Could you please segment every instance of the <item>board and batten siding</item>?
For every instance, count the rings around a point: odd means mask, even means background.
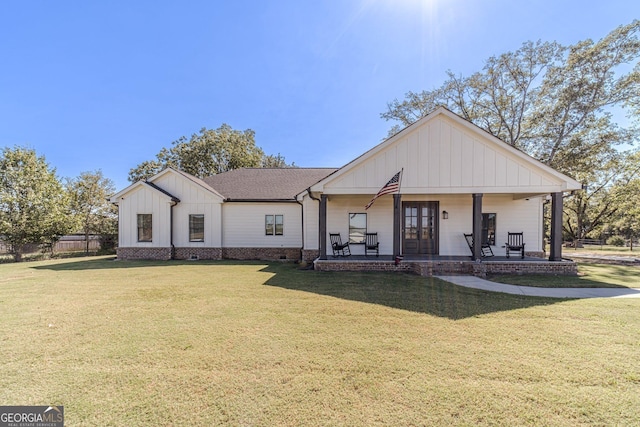
[[[302,212],[301,207],[298,203],[240,202],[225,202],[222,207],[223,222],[222,241],[223,247],[230,248],[302,248]],[[284,235],[265,235],[265,215],[284,215]]]
[[[367,232],[372,233],[378,233],[379,248],[380,254],[393,254],[393,197],[389,195],[378,198],[372,206],[366,211],[365,206],[372,198],[368,196],[355,196],[351,197],[343,196],[330,196],[327,206],[327,255],[332,255],[329,234],[339,233],[343,242],[347,242],[349,238],[349,215],[356,213],[367,213]],[[364,245],[354,245],[350,248],[353,255],[360,255],[364,254]]]
[[[523,232],[524,240],[526,244],[526,252],[542,252],[543,214],[543,198],[539,197],[515,200],[509,195],[483,195],[483,213],[495,213],[497,218],[496,225],[496,245],[491,247],[496,256],[505,254],[504,244],[507,240],[507,232]],[[422,200],[439,201],[439,231],[440,255],[449,256],[470,255],[470,251],[463,234],[472,234],[472,197],[468,195],[456,195],[450,196],[432,195],[419,198]],[[448,213],[448,219],[443,220],[441,213],[445,209]],[[415,197],[410,200],[419,200]]]
[[[348,170],[325,183],[322,190],[327,194],[374,194],[399,170],[404,169],[401,193],[406,194],[504,193],[548,193],[561,190],[562,183],[559,179],[530,160],[523,158],[524,154],[515,155],[512,149],[502,142],[494,140],[480,132],[473,132],[443,114],[434,118],[368,155]]]
[[[506,250],[502,247],[506,241],[508,232],[523,232],[527,251],[542,252],[542,207],[543,199],[539,197],[527,199],[513,200],[512,195],[484,195],[483,200],[483,213],[493,213],[497,214],[496,235],[496,245],[492,247],[495,255],[504,255]],[[367,213],[367,232],[377,232],[380,245],[380,254],[393,255],[393,198],[389,195],[378,198],[370,209],[365,211],[364,206],[371,200],[370,196],[355,196],[351,197],[334,195],[329,197],[327,209],[327,243],[331,233],[340,233],[343,242],[347,242],[349,235],[349,213]],[[439,206],[438,218],[439,228],[439,254],[445,256],[470,256],[470,251],[463,234],[472,234],[472,195],[449,195],[427,194],[425,195],[402,195],[402,202],[421,201],[438,202]],[[351,245],[351,252],[355,255],[364,253],[363,245]],[[448,213],[448,219],[442,219],[442,213],[445,209]],[[329,242],[327,248],[327,255],[333,255]]]
[[[218,248],[222,246],[222,199],[196,183],[176,173],[168,173],[153,182],[181,200],[174,208],[174,231],[173,242],[176,247],[211,247]],[[189,218],[190,214],[204,214],[204,242],[189,242]]]
[[[302,201],[304,208],[304,249],[311,250],[319,250],[319,202],[310,198],[308,194],[303,197]]]
[[[128,193],[118,202],[119,208],[119,247],[170,247],[170,232],[169,225],[171,201],[169,197],[160,192],[145,185],[139,187],[135,190]],[[137,214],[152,214],[152,242],[137,242]]]

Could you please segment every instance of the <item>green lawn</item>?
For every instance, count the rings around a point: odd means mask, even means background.
[[[434,279],[402,274],[330,273],[297,270],[292,264],[209,262],[114,262],[102,257],[0,265],[0,405],[64,405],[66,425],[110,426],[191,425],[484,425],[635,425],[640,418],[640,299],[553,300],[492,293],[457,287]]]
[[[557,288],[561,287],[572,288],[612,288],[619,287],[640,288],[640,267],[636,266],[630,266],[606,264],[595,264],[583,262],[578,262],[578,276],[520,275],[498,275],[489,277],[490,280],[503,283],[528,286]]]
[[[582,255],[592,255],[596,256],[601,255],[607,255],[637,257],[640,253],[640,248],[636,246],[633,247],[633,251],[628,247],[620,247],[608,245],[598,246],[600,245],[586,245],[581,248],[563,248],[563,255],[569,257],[573,254]]]

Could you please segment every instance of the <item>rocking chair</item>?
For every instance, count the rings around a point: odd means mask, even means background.
[[[375,252],[376,257],[380,256],[379,255],[379,245],[377,233],[366,233],[365,250],[365,256],[366,256],[371,252]]]
[[[481,256],[484,257],[492,257],[495,255],[494,254],[491,247],[488,242],[485,242],[481,244]],[[473,234],[464,234],[464,236],[473,256]]]
[[[341,256],[350,256],[351,254],[349,244],[348,242],[342,243],[340,234],[330,234],[330,239],[334,257]]]
[[[510,252],[521,252],[521,258],[524,259],[525,253],[525,244],[523,241],[523,232],[518,233],[514,233],[508,232],[508,241],[505,245],[506,251],[506,257],[509,258],[510,256]]]

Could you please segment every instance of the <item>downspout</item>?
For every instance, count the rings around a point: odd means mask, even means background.
[[[171,201],[170,210],[170,239],[171,253],[170,258],[171,260],[175,260],[175,246],[173,240],[173,234],[174,229],[173,218],[173,209],[178,203],[178,201],[174,200]]]
[[[303,254],[305,238],[303,237],[305,236],[304,229],[305,231],[304,222],[304,205],[297,198],[297,196],[295,196],[295,201],[300,205],[301,209],[301,242],[302,244],[300,250],[300,260],[304,262]]]

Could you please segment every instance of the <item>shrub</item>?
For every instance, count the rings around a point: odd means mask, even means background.
[[[624,246],[626,242],[624,238],[621,236],[613,236],[607,239],[607,244],[610,245],[620,247]]]

